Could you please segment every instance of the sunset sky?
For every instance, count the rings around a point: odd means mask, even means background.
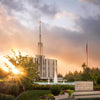
[[[65,76],[66,72],[78,70],[78,71],[82,70],[81,66],[85,61],[86,63],[86,43],[88,40],[89,58],[89,66],[92,67],[99,67],[100,69],[100,0],[0,0],[0,54],[1,60],[0,60],[2,63],[2,56],[9,54],[11,49],[20,50],[24,53],[28,54],[31,56],[35,56],[37,53],[38,44],[37,46],[38,41],[39,29],[38,31],[39,24],[39,20],[43,21],[42,22],[42,34],[43,50],[44,48],[43,53],[46,57],[47,58],[54,58],[58,60],[58,73],[62,73]]]

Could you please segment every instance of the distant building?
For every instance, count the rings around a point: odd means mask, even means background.
[[[41,41],[41,20],[39,23],[39,36],[38,49],[38,55],[36,55],[35,61],[37,61],[39,65],[38,67],[39,73],[40,78],[43,79],[54,79],[54,75],[55,69],[57,73],[57,60],[55,59],[51,59],[45,58],[45,56],[43,54],[43,43]]]
[[[58,77],[58,81],[63,81],[64,80],[63,77]]]

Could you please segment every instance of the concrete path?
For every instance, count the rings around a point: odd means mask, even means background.
[[[65,99],[59,99],[62,100],[76,100],[72,98],[67,98]]]
[[[68,98],[68,93],[66,93],[63,95],[55,96],[55,100],[74,100],[76,99],[70,98]]]

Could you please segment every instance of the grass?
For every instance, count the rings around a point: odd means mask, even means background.
[[[40,96],[42,96],[46,94],[49,94],[50,92],[50,90],[30,90],[32,91],[27,91],[21,94],[16,100],[39,100]]]

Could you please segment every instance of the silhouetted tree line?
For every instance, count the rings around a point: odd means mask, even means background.
[[[76,81],[93,81],[94,83],[94,85],[100,85],[100,69],[98,68],[91,68],[87,67],[85,63],[82,65],[83,71],[79,71],[81,72],[75,71],[74,73],[70,72],[69,73],[65,75],[64,79],[66,79],[66,80],[71,82]]]

